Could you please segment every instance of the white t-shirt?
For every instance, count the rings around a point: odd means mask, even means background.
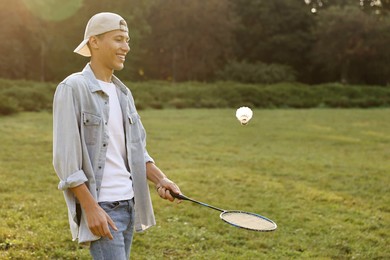
[[[103,90],[109,97],[109,118],[107,124],[109,135],[109,140],[107,150],[105,166],[98,200],[99,202],[108,201],[116,201],[132,199],[134,197],[134,193],[132,185],[131,175],[126,166],[125,161],[126,156],[125,139],[122,112],[116,90],[116,86],[112,83],[108,83],[103,81],[98,80],[99,83]]]

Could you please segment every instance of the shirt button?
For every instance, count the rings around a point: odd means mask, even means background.
[[[106,144],[103,144],[103,147],[106,147]]]
[[[107,125],[107,122],[105,122],[105,125]]]
[[[100,169],[103,167],[99,166],[97,167]]]

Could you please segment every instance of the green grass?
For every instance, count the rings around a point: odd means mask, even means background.
[[[194,198],[225,209],[237,209],[259,213],[272,219],[278,224],[278,230],[270,233],[258,233],[235,228],[219,220],[219,212],[187,202],[173,204],[158,198],[152,187],[152,196],[158,225],[144,233],[135,235],[132,250],[132,259],[373,259],[390,259],[390,227],[390,133],[389,109],[356,110],[324,109],[302,110],[254,110],[254,117],[247,127],[241,126],[234,117],[235,109],[191,110],[145,110],[140,112],[147,131],[149,152],[165,172],[178,183],[185,194]],[[58,181],[51,165],[51,113],[23,113],[10,117],[0,117],[0,259],[89,259],[88,250],[71,241],[64,200],[61,192],[56,189]]]

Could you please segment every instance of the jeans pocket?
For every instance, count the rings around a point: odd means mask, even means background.
[[[112,202],[100,202],[99,204],[101,208],[107,212],[112,211],[116,209],[120,206],[120,202],[116,201]]]

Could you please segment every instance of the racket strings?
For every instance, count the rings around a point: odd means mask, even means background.
[[[270,231],[276,229],[276,224],[269,220],[258,215],[246,212],[241,212],[238,211],[234,212],[225,212],[221,214],[221,218],[225,221],[235,226],[236,226],[248,229],[260,231]]]

